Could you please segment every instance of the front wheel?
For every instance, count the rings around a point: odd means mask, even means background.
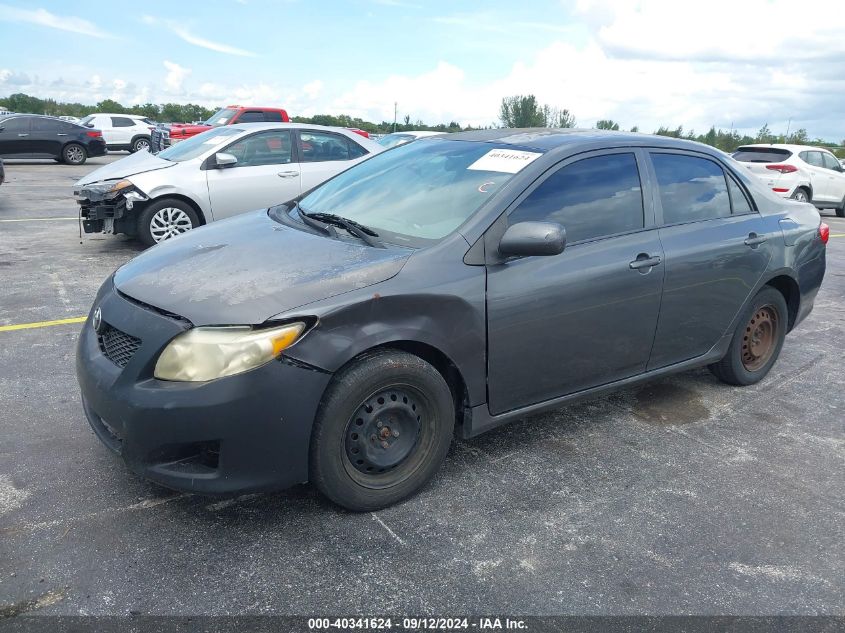
[[[779,356],[785,337],[788,321],[787,305],[783,296],[779,291],[771,287],[764,287],[753,299],[743,314],[736,329],[727,353],[723,359],[709,367],[713,374],[725,383],[742,386],[753,384],[761,380],[767,375]]]
[[[363,358],[341,371],[330,385],[321,403],[312,433],[310,456],[310,481],[330,500],[352,511],[373,511],[393,504],[413,494],[426,484],[442,465],[450,446],[455,420],[455,408],[450,389],[439,372],[421,358],[401,351],[385,350]]]
[[[87,158],[87,154],[85,149],[82,145],[75,143],[67,144],[62,151],[62,159],[66,164],[75,165],[81,165],[85,163]]]
[[[148,151],[150,148],[150,140],[145,137],[139,137],[132,142],[131,148],[131,152],[134,153],[141,151]]]
[[[176,199],[166,198],[152,203],[143,211],[138,219],[138,234],[141,241],[147,246],[151,246],[163,241],[187,232],[199,226],[199,220],[197,214],[187,203]]]
[[[840,204],[835,210],[836,216],[841,218],[845,217],[845,197],[843,197],[843,199]]]

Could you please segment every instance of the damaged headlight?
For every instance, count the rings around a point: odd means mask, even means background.
[[[81,189],[74,192],[77,197],[86,198],[92,201],[112,200],[122,193],[128,200],[135,201],[147,200],[147,197],[142,192],[138,191],[130,180],[126,179],[116,181],[106,181],[85,185]]]
[[[189,330],[173,339],[161,354],[155,366],[154,375],[157,379],[175,381],[207,381],[244,372],[262,365],[274,359],[299,339],[306,327],[302,321],[278,327],[257,329],[246,326],[218,327],[200,327]]]

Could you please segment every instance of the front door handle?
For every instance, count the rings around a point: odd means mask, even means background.
[[[629,267],[634,270],[638,270],[653,267],[660,264],[663,259],[659,256],[650,256],[644,253],[640,253],[635,260],[629,263]]]
[[[21,137],[27,137],[30,135],[27,133],[20,133],[16,136]]]
[[[278,172],[278,176],[282,178],[290,178],[294,177],[299,176],[299,172],[297,171],[281,171],[283,172]]]
[[[57,133],[57,136],[68,136],[68,134],[66,133]]]
[[[763,243],[767,241],[767,236],[763,236],[759,235],[752,231],[748,236],[748,238],[744,240],[744,244],[752,248],[756,248],[758,245]]]

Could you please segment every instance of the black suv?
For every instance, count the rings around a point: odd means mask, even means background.
[[[106,146],[101,131],[87,128],[58,118],[38,115],[12,114],[0,118],[0,156],[20,158],[52,158],[60,162],[77,165],[83,164],[90,157],[102,156],[106,154]]]

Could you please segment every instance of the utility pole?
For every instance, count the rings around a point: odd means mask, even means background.
[[[394,120],[393,131],[395,134],[397,127],[397,120],[398,102],[394,101]]]
[[[791,116],[788,121],[788,124],[785,137],[785,141],[788,142],[790,129],[791,125]]]

